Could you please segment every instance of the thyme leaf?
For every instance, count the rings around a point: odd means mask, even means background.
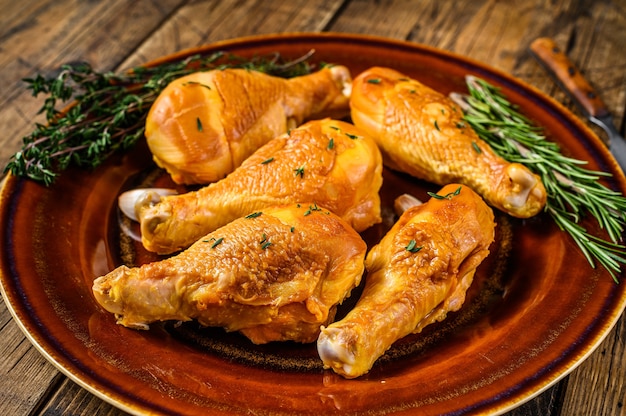
[[[295,169],[294,168],[295,176],[300,176],[302,179],[304,176],[305,167],[303,166],[301,166]]]
[[[219,237],[221,238],[216,239],[214,243],[211,246],[211,248],[215,248],[216,247],[223,242],[224,238],[223,237]]]
[[[455,196],[459,195],[462,188],[460,185],[455,191],[447,193],[446,195],[440,195],[436,193],[431,192],[427,192],[427,194],[431,197],[435,199],[442,200],[446,199],[449,200],[453,198]]]
[[[304,216],[308,216],[309,215],[313,212],[318,211],[322,211],[322,209],[318,207],[316,203],[309,205],[309,208],[306,212],[305,210]]]
[[[61,172],[71,165],[86,168],[95,168],[117,151],[129,149],[144,135],[145,118],[152,104],[162,90],[173,80],[193,72],[227,68],[244,68],[286,78],[312,73],[312,66],[308,61],[314,51],[288,62],[278,53],[250,58],[244,58],[222,52],[217,52],[206,56],[194,55],[182,60],[166,62],[150,67],[138,67],[122,74],[96,71],[88,64],[63,65],[58,75],[49,78],[39,75],[24,80],[35,97],[43,95],[45,99],[39,113],[45,113],[47,123],[35,125],[33,132],[23,138],[22,148],[12,156],[4,170],[16,176],[27,177],[47,185],[51,185]],[[202,132],[202,123],[197,120],[198,130]]]
[[[417,246],[417,244],[415,240],[413,239],[411,239],[407,246],[404,249],[412,253],[416,253],[422,249],[424,247],[422,246]]]

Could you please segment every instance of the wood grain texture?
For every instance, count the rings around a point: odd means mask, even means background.
[[[281,2],[277,1],[247,0],[233,1],[203,0],[194,2],[181,9],[166,22],[132,55],[123,63],[123,67],[130,68],[171,53],[217,41],[246,36],[284,32],[322,32],[341,7],[343,2],[328,0],[297,0]]]
[[[118,0],[105,2],[70,0],[23,0],[19,2],[0,0],[3,11],[0,17],[0,163],[4,166],[10,155],[19,149],[20,138],[30,132],[41,102],[32,98],[20,80],[38,73],[54,74],[62,63],[87,60],[98,70],[123,70],[173,52],[220,40],[256,34],[307,31],[330,31],[383,36],[431,45],[470,57],[512,74],[552,96],[577,114],[582,115],[527,52],[528,44],[537,37],[550,36],[557,41],[601,95],[615,118],[618,129],[624,134],[626,107],[626,3],[622,0],[475,0],[471,1],[439,0],[410,1],[406,0],[292,0],[197,0]],[[36,351],[21,332],[2,301],[0,307],[0,386],[1,393],[0,414],[121,415],[125,413],[102,401],[63,376]],[[622,362],[625,354],[626,318],[622,317],[617,326],[591,356],[567,378],[531,401],[510,412],[514,416],[542,415],[625,415],[626,369]],[[603,132],[589,124],[601,137]],[[589,384],[597,387],[590,392]]]
[[[3,299],[0,303],[0,334],[1,338],[0,347],[0,372],[1,376],[0,387],[4,393],[0,405],[0,414],[24,415],[29,413],[31,409],[35,407],[39,401],[45,399],[48,389],[58,375],[57,370],[38,353],[19,328],[16,322],[12,320]]]
[[[0,124],[3,133],[0,137],[0,164],[4,167],[10,155],[19,149],[20,139],[31,131],[34,121],[41,122],[46,120],[36,115],[42,104],[41,100],[33,99],[22,79],[32,77],[38,73],[49,76],[58,72],[63,64],[85,60],[100,72],[117,68],[122,60],[166,20],[169,15],[181,2],[177,0],[135,2],[131,0],[106,2],[92,1],[32,1],[26,2],[24,7],[13,6],[10,18],[3,13],[3,32],[1,36],[0,73]],[[3,1],[15,5],[23,3]]]
[[[626,355],[626,321],[623,316],[612,332],[591,356],[569,376],[561,411],[561,415],[626,415],[626,373],[623,363],[623,359]],[[594,391],[590,398],[589,390],[590,385],[594,386]]]

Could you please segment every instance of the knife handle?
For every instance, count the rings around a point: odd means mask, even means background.
[[[605,116],[609,114],[608,108],[598,95],[567,56],[551,38],[539,38],[531,43],[530,48],[539,62],[543,64],[554,77],[559,81],[561,85],[582,108],[589,116],[600,117]]]

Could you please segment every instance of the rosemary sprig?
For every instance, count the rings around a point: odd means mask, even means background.
[[[587,162],[568,157],[562,154],[558,145],[546,139],[541,129],[520,113],[514,105],[510,103],[500,90],[484,80],[469,75],[466,80],[470,96],[452,93],[451,98],[464,110],[464,119],[476,132],[485,141],[493,148],[495,152],[508,161],[522,163],[541,177],[548,194],[546,210],[561,230],[568,232],[593,267],[598,263],[608,270],[614,281],[618,282],[617,276],[626,262],[626,248],[623,244],[623,237],[626,226],[626,198],[619,192],[613,191],[600,183],[600,178],[612,176],[608,173],[589,170],[583,167]],[[580,223],[583,217],[591,215],[597,222],[600,228],[606,230],[609,237],[608,241],[590,234]]]
[[[124,74],[94,71],[90,64],[63,65],[58,76],[46,78],[41,75],[24,80],[35,97],[41,94],[46,96],[39,113],[45,113],[47,124],[35,124],[34,132],[23,138],[23,148],[12,156],[4,171],[19,176],[24,176],[48,185],[52,184],[57,176],[71,164],[81,167],[92,168],[99,165],[114,152],[130,148],[143,136],[145,120],[148,110],[160,92],[174,79],[196,71],[237,67],[264,72],[277,76],[290,77],[311,73],[312,67],[308,61],[313,51],[293,61],[285,61],[278,53],[250,58],[244,58],[219,52],[207,56],[195,55],[180,61],[163,63],[152,67],[138,67]],[[61,106],[70,106],[62,111]],[[198,119],[198,128],[201,129],[201,123]]]

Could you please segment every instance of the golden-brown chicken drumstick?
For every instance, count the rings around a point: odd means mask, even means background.
[[[349,114],[348,101],[351,84],[351,74],[345,66],[324,67],[313,74],[287,79],[276,77],[259,72],[242,69],[227,69],[193,73],[171,82],[159,95],[153,104],[147,117],[145,135],[155,162],[169,172],[176,183],[193,184],[205,184],[221,179],[237,167],[252,153],[268,141],[309,119],[331,116],[339,117]]]
[[[348,378],[354,378],[367,373],[378,358],[397,340],[409,334],[420,332],[426,325],[443,320],[448,312],[458,310],[464,302],[466,291],[472,281],[476,269],[489,252],[489,247],[494,239],[494,217],[491,208],[484,203],[480,196],[465,186],[453,184],[445,187],[426,203],[408,209],[378,244],[368,254],[366,260],[367,273],[364,290],[356,305],[345,318],[323,329],[317,342],[318,352],[325,366]]]
[[[238,168],[224,179],[193,192],[163,197],[156,205],[136,206],[135,211],[141,224],[142,242],[146,249],[163,254],[171,253],[187,247],[200,237],[233,220],[250,212],[270,206],[294,202],[315,203],[325,207],[341,217],[357,230],[361,231],[380,221],[380,200],[378,192],[382,184],[382,161],[380,153],[374,141],[349,123],[328,119],[309,122],[269,142],[253,154]]]
[[[333,319],[336,307],[360,281],[364,268],[363,262],[367,245],[347,223],[320,206],[299,204],[265,209],[234,221],[199,240],[188,249],[173,257],[136,268],[120,267],[94,281],[93,292],[100,305],[117,316],[119,323],[128,327],[146,329],[150,323],[168,320],[186,321],[196,319],[203,325],[223,327],[230,331],[240,331],[255,343],[288,340],[312,343],[318,336],[320,327]]]
[[[491,205],[515,217],[526,218],[537,214],[544,208],[546,200],[546,192],[540,178],[521,164],[508,162],[496,155],[493,151],[469,126],[462,122],[462,111],[446,96],[392,69],[375,67],[367,70],[355,78],[350,103],[353,122],[376,140],[382,152],[385,164],[416,177],[441,185],[455,182],[465,184],[481,195]]]

